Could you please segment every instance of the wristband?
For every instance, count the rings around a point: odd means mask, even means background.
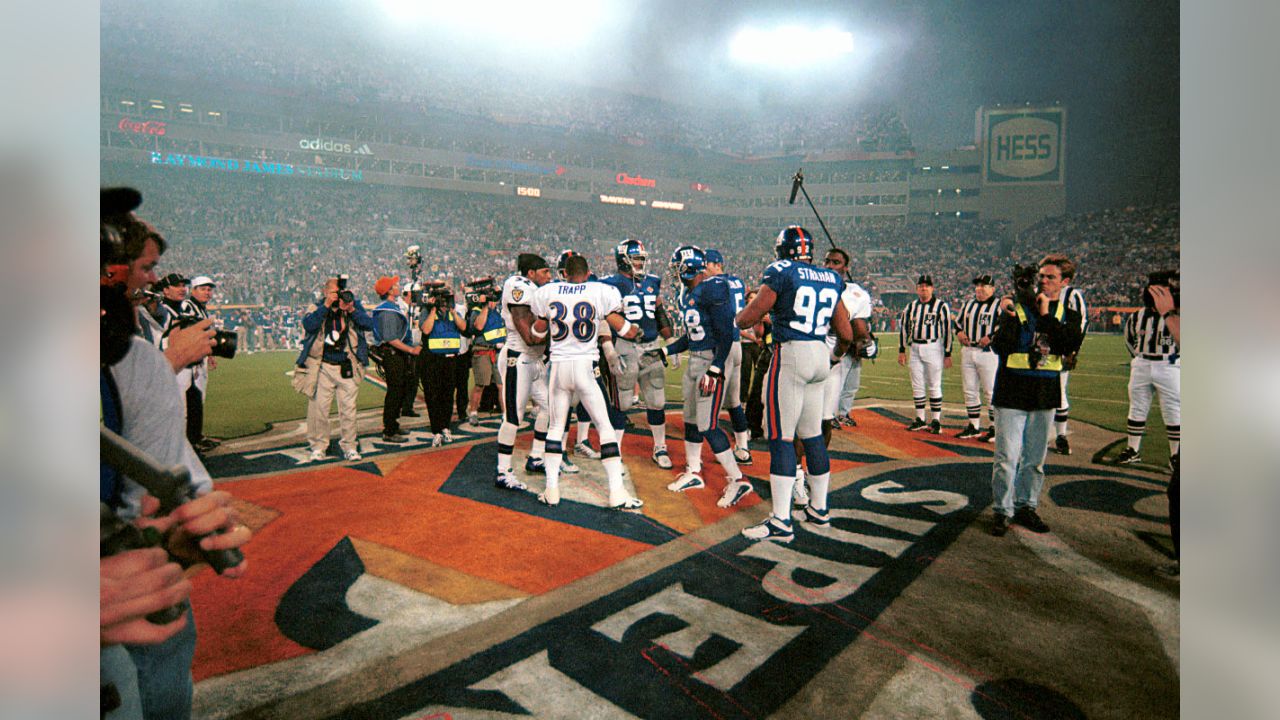
[[[631,322],[624,319],[624,323],[621,327],[617,332],[619,336],[626,336],[632,328],[633,326]]]
[[[706,372],[707,375],[716,378],[722,377],[722,370],[713,365],[708,368]]]
[[[1175,308],[1165,313],[1161,317],[1162,319],[1166,319],[1170,317],[1180,317],[1180,310],[1177,308]]]

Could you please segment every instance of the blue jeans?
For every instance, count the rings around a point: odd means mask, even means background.
[[[842,361],[848,369],[838,402],[836,417],[846,417],[853,407],[860,384],[861,364],[860,359],[852,359],[846,353]]]
[[[1013,516],[1015,508],[1028,507],[1036,509],[1044,483],[1044,465],[1055,409],[1028,411],[999,407],[995,407],[996,427],[996,447],[994,456],[992,480],[993,511],[1006,516]]]
[[[104,716],[108,720],[142,720],[143,716],[137,680],[137,673],[130,655],[123,645],[111,645],[100,649],[100,683],[114,685],[120,698],[121,706]]]
[[[137,670],[138,684],[144,716],[149,720],[184,720],[191,715],[193,692],[192,664],[196,643],[196,629],[193,615],[188,610],[188,621],[182,630],[164,642],[153,645],[132,645],[126,646]]]

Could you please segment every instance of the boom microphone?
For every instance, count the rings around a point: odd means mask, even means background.
[[[788,203],[789,205],[793,205],[795,202],[797,194],[803,182],[803,174],[801,168],[793,177],[793,182]]]

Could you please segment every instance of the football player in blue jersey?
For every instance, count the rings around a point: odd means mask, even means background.
[[[742,357],[741,330],[734,324],[733,329],[733,345],[725,369],[725,375],[728,392],[726,402],[735,441],[734,457],[740,465],[750,465],[753,461],[748,445],[750,438],[748,420],[741,399],[741,388],[743,361]],[[707,272],[709,276],[722,278],[728,285],[731,292],[734,317],[746,306],[746,290],[745,283],[737,277],[724,271],[725,262],[721,252],[708,248],[705,252]]]
[[[686,469],[667,487],[670,491],[681,492],[706,487],[701,475],[701,446],[704,439],[725,471],[727,482],[718,506],[728,507],[737,503],[754,489],[741,473],[726,435],[719,427],[719,414],[727,389],[725,370],[731,351],[737,344],[734,340],[734,306],[730,285],[721,277],[711,277],[707,272],[704,252],[696,246],[688,245],[677,249],[672,257],[672,268],[686,288],[680,298],[680,309],[686,334],[660,351],[663,357],[690,350],[683,381]]]
[[[735,318],[739,328],[751,328],[771,311],[773,320],[774,351],[767,374],[764,395],[766,434],[770,448],[770,479],[773,513],[762,524],[742,530],[748,539],[789,543],[794,537],[791,520],[791,505],[797,457],[792,439],[801,439],[809,472],[810,500],[801,518],[816,525],[828,525],[827,496],[830,474],[829,456],[822,438],[823,387],[832,365],[846,354],[854,337],[847,308],[839,301],[845,283],[835,271],[812,266],[813,237],[805,228],[791,225],[780,232],[775,242],[776,261],[766,268],[757,297]],[[829,330],[835,328],[836,348],[830,349],[825,342]]]
[[[662,469],[671,469],[672,465],[665,443],[666,420],[665,407],[665,368],[661,355],[662,339],[670,339],[673,333],[661,299],[661,278],[645,272],[648,255],[641,240],[626,239],[615,248],[615,256],[618,272],[605,278],[601,281],[618,289],[622,297],[625,319],[641,328],[640,335],[633,341],[614,337],[620,361],[616,376],[620,411],[626,412],[636,405],[637,398],[636,387],[638,382],[647,411],[647,419],[653,439],[652,459]],[[619,429],[619,444],[623,432]]]

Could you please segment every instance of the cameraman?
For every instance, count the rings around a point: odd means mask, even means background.
[[[505,324],[497,308],[498,294],[491,277],[474,281],[468,286],[467,301],[467,329],[473,338],[472,355],[470,366],[474,379],[468,410],[468,421],[473,427],[479,424],[478,411],[484,389],[496,381],[499,386],[499,400],[501,408],[501,374],[496,372],[496,355],[504,346],[507,332]]]
[[[142,199],[133,189],[119,188],[101,192],[103,277],[102,281],[100,395],[104,424],[122,435],[162,466],[184,465],[190,472],[196,499],[185,502],[163,517],[153,517],[160,503],[136,483],[104,464],[100,479],[100,499],[118,518],[157,529],[166,554],[184,567],[201,562],[199,551],[239,548],[251,538],[250,530],[239,523],[228,492],[214,491],[208,473],[192,451],[181,425],[183,399],[173,371],[210,354],[213,334],[207,328],[185,330],[178,365],[136,334],[136,291],[154,279],[154,263],[165,244],[156,231],[132,213]],[[131,683],[115,689],[126,713],[140,703],[143,718],[189,718],[193,688],[190,668],[196,644],[195,625],[189,610],[172,623],[148,627],[139,616],[159,606],[176,604],[190,592],[190,584],[153,550],[129,550],[101,561],[100,634],[103,680]],[[246,571],[247,562],[225,570],[223,577],[237,578]],[[111,646],[119,642],[127,643],[128,658]],[[136,687],[128,679],[136,676]]]
[[[412,344],[411,326],[407,315],[398,302],[400,294],[400,278],[383,276],[375,284],[375,291],[382,301],[372,312],[374,343],[380,350],[387,388],[384,400],[382,441],[402,445],[408,438],[400,431],[399,420],[409,379],[413,378],[413,358],[420,353],[421,347]]]
[[[999,359],[992,405],[995,409],[996,443],[992,480],[994,523],[990,531],[997,536],[1006,534],[1011,520],[1041,534],[1050,530],[1036,512],[1044,481],[1043,469],[1054,414],[1061,400],[1060,374],[1064,367],[1062,357],[1078,350],[1082,341],[1080,314],[1058,300],[1063,280],[1062,256],[1047,256],[1038,268],[1016,266],[1013,275],[1015,295],[1001,299],[1001,311],[991,343]]]
[[[462,348],[463,333],[467,330],[463,315],[456,311],[453,291],[442,281],[431,287],[429,294],[429,303],[420,326],[424,346],[428,352],[423,359],[424,376],[427,380],[427,406],[431,431],[433,435],[432,447],[437,447],[453,440],[448,427],[452,417],[456,367]]]
[[[1132,356],[1128,386],[1129,408],[1127,419],[1127,446],[1116,459],[1120,464],[1131,464],[1140,461],[1140,448],[1151,403],[1153,390],[1158,392],[1162,416],[1165,421],[1171,459],[1179,454],[1180,442],[1180,348],[1178,331],[1180,318],[1178,285],[1180,280],[1177,270],[1149,274],[1149,281],[1143,292],[1143,307],[1129,317],[1125,326],[1126,346]],[[1157,293],[1167,310],[1161,311],[1156,304]]]
[[[357,444],[357,396],[368,362],[367,342],[364,333],[373,329],[373,321],[354,294],[345,287],[345,278],[334,277],[326,282],[323,299],[317,302],[317,308],[303,319],[304,340],[296,364],[294,378],[295,387],[309,399],[307,418],[307,437],[312,461],[322,461],[327,454],[330,438],[330,406],[336,394],[340,431],[339,445],[346,461],[361,460]],[[322,342],[316,343],[317,337],[323,337]]]

